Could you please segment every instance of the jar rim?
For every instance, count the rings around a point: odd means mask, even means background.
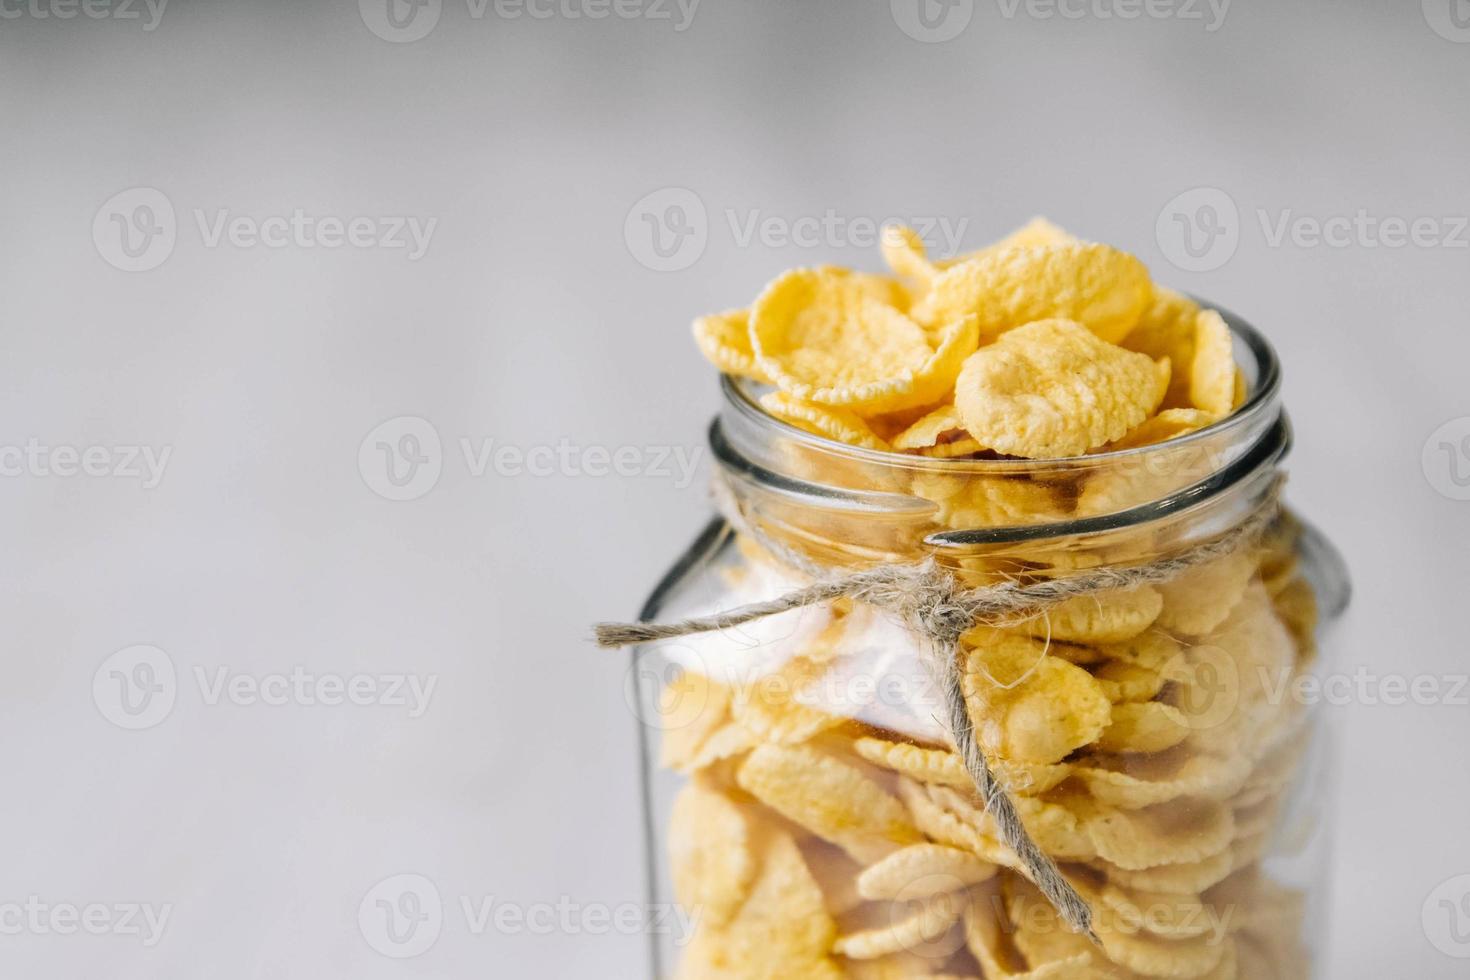
[[[1234,487],[1260,484],[1291,449],[1291,430],[1280,404],[1281,369],[1275,351],[1262,334],[1239,316],[1216,306],[1238,343],[1237,353],[1248,384],[1246,401],[1226,417],[1194,432],[1156,444],[1087,455],[1047,459],[943,459],[876,450],[850,445],[808,432],[772,416],[759,405],[747,382],[725,375],[722,380],[726,409],[710,426],[709,443],[715,462],[728,472],[787,498],[836,510],[899,515],[932,512],[932,500],[888,490],[818,483],[773,468],[758,447],[772,437],[833,458],[876,468],[965,478],[1028,477],[1048,481],[1105,470],[1145,472],[1151,465],[1201,456],[1215,460],[1209,471],[1198,478],[1122,504],[1114,511],[1019,524],[933,531],[923,537],[926,546],[938,549],[963,549],[1063,537],[1084,539],[1169,518],[1204,506]]]
[[[1254,362],[1256,376],[1243,403],[1222,418],[1192,432],[1168,440],[1163,444],[1153,444],[1066,457],[980,459],[925,457],[852,445],[804,430],[768,413],[749,389],[751,381],[722,373],[721,390],[726,404],[757,425],[774,426],[782,437],[828,452],[871,463],[913,466],[955,474],[1002,473],[1043,466],[1062,468],[1072,464],[1088,466],[1140,458],[1166,444],[1172,451],[1218,437],[1229,430],[1248,426],[1275,407],[1281,384],[1281,368],[1277,353],[1264,334],[1239,315],[1191,294],[1184,294],[1197,303],[1221,314],[1234,338],[1238,339]]]

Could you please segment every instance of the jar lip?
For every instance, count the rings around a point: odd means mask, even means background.
[[[1154,522],[1192,509],[1265,472],[1273,471],[1289,452],[1293,441],[1290,423],[1284,413],[1278,414],[1268,430],[1239,458],[1201,480],[1158,498],[1110,513],[1032,524],[931,532],[923,537],[926,545],[937,548],[964,549],[981,546],[1070,537],[1086,537]],[[709,444],[717,462],[732,473],[789,496],[833,506],[872,507],[893,512],[909,509],[928,509],[926,505],[881,491],[828,487],[776,473],[747,458],[730,445],[718,416],[710,425]]]
[[[1055,466],[1105,464],[1144,456],[1166,445],[1172,450],[1210,439],[1232,429],[1248,425],[1274,406],[1281,384],[1280,362],[1274,348],[1261,332],[1243,318],[1226,309],[1187,293],[1198,304],[1218,312],[1255,361],[1257,377],[1244,402],[1229,414],[1205,427],[1161,443],[1068,457],[985,459],[950,459],[918,456],[857,446],[806,431],[768,413],[748,389],[749,381],[727,374],[721,374],[721,389],[726,403],[757,424],[776,426],[782,436],[830,452],[835,452],[872,463],[913,466],[953,473],[1008,472],[1042,465]]]

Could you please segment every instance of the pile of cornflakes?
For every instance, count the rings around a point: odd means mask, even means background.
[[[930,262],[918,237],[906,229],[885,229],[884,251],[894,277],[830,267],[790,270],[769,285],[749,308],[698,318],[693,327],[700,349],[722,371],[773,386],[760,402],[772,415],[815,434],[866,448],[940,457],[1051,459],[1150,444],[1192,432],[1224,417],[1243,400],[1245,383],[1233,360],[1230,331],[1221,315],[1153,282],[1139,260],[1109,246],[1080,240],[1039,218],[994,245],[951,261]]]
[[[1296,527],[1285,519],[1258,543],[1157,586],[1072,599],[1028,621],[972,628],[962,639],[966,698],[981,747],[1018,805],[1027,829],[1092,907],[1098,944],[1069,930],[1022,872],[943,732],[893,724],[831,696],[831,683],[894,628],[882,613],[853,602],[834,602],[741,671],[684,670],[664,691],[663,764],[689,778],[675,801],[668,838],[676,897],[699,924],[679,959],[681,978],[1304,978],[1303,895],[1275,881],[1264,868],[1309,741],[1302,706],[1280,692],[1312,661],[1315,604],[1296,562]],[[700,348],[721,370],[771,386],[760,402],[770,414],[815,434],[863,448],[937,459],[1052,459],[1158,443],[1209,426],[1241,404],[1245,385],[1232,357],[1231,335],[1220,315],[1153,283],[1137,259],[1037,220],[997,244],[951,261],[932,262],[912,233],[885,236],[892,277],[833,268],[792,270],[773,281],[750,308],[697,321]],[[945,526],[988,526],[1107,509],[1107,486],[1059,489],[1012,479],[1002,496],[971,473],[919,476],[912,493],[938,503]],[[784,572],[752,542],[742,540],[743,566],[731,582]]]

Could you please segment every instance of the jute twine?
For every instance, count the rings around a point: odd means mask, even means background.
[[[744,605],[715,614],[663,623],[599,623],[594,628],[597,645],[614,648],[728,629],[800,608],[848,598],[885,610],[929,641],[927,666],[936,678],[944,706],[944,723],[987,812],[991,813],[1003,842],[1015,853],[1030,879],[1073,930],[1097,942],[1090,907],[1026,830],[1008,791],[996,778],[979,745],[963,691],[963,665],[959,647],[960,636],[974,626],[1012,623],[1038,614],[1068,599],[1138,586],[1165,584],[1189,569],[1222,558],[1255,541],[1278,515],[1283,477],[1278,475],[1261,503],[1245,520],[1208,542],[1145,564],[1118,568],[1102,567],[1055,579],[1026,583],[1010,581],[972,589],[963,588],[952,573],[932,558],[916,563],[890,563],[851,573],[817,564],[754,526],[722,477],[713,481],[717,504],[728,522],[781,561],[813,578],[812,584],[770,600]]]

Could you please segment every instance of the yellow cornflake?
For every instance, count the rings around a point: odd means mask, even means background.
[[[1008,910],[1018,925],[1015,943],[1027,953],[1028,959],[1048,961],[1086,954],[1095,968],[1067,976],[1122,978],[1178,978],[1182,980],[1236,980],[1235,939],[1222,933],[1221,915],[1195,898],[1158,896],[1164,904],[1139,907],[1103,905],[1092,923],[1102,945],[1100,950],[1070,932],[1029,882],[1017,882],[1014,888],[1007,882]],[[1148,924],[1190,923],[1178,934],[1160,934],[1140,927],[1139,915]],[[1094,897],[1093,889],[1084,889],[1089,897]]]
[[[753,747],[757,741],[751,733],[737,722],[730,721],[715,730],[703,742],[683,766],[674,767],[679,771],[690,773],[701,771],[723,761],[741,755]]]
[[[737,691],[731,705],[731,711],[736,721],[761,740],[781,744],[799,744],[843,721],[841,716],[802,702],[801,696],[826,674],[827,666],[804,656],[795,656],[776,670],[752,680]]]
[[[1001,890],[998,886],[976,889],[964,916],[965,933],[968,947],[981,966],[986,980],[1060,980],[1089,975],[1088,967],[1093,961],[1090,951],[1080,951],[1071,956],[1033,967],[1011,941],[1015,929],[1007,919],[1003,919]]]
[[[1210,933],[1217,926],[1212,920],[1213,908],[1209,908],[1198,893],[1175,894],[1127,888],[1115,883],[1109,883],[1094,892],[1089,888],[1084,894],[1098,906],[1106,907],[1112,913],[1111,918],[1119,924],[1137,928],[1165,938],[1192,938]]]
[[[1098,856],[1116,866],[1130,870],[1144,870],[1162,865],[1201,861],[1230,847],[1234,837],[1233,815],[1229,807],[1216,802],[1184,799],[1137,810],[1116,809],[1078,798],[1073,803],[1087,835],[1095,846]]]
[[[981,859],[970,852],[939,844],[925,843],[913,845],[897,852],[864,870],[857,880],[858,893],[867,899],[878,901],[914,900],[961,889],[988,879],[997,873],[997,865]]]
[[[1189,569],[1170,582],[1159,587],[1164,599],[1164,608],[1157,621],[1159,627],[1181,635],[1202,636],[1220,625],[1243,597],[1248,586],[1256,574],[1258,563],[1257,557],[1250,549],[1241,549],[1214,561]]]
[[[1012,249],[1070,244],[1081,244],[1080,240],[1043,217],[1036,217],[1002,239],[974,252],[948,259],[931,260],[921,237],[912,229],[900,226],[889,226],[884,229],[881,246],[883,256],[893,273],[918,286],[920,295],[936,275],[946,269]]]
[[[1131,588],[1107,591],[1092,595],[1076,596],[1046,610],[1043,614],[1025,622],[1020,628],[1031,635],[1082,644],[1117,644],[1133,639],[1149,629],[1161,612],[1164,600],[1157,590],[1148,586],[1136,586]]]
[[[838,930],[823,903],[823,894],[804,862],[798,846],[788,835],[774,834],[764,848],[761,866],[748,896],[732,920],[720,929],[702,929],[681,956],[680,977],[700,980],[735,977],[812,977],[818,980],[838,980],[843,974],[829,954]]]
[[[1149,668],[1123,661],[1111,661],[1097,668],[1094,675],[1107,696],[1116,705],[1133,702],[1147,702],[1157,697],[1176,668],[1170,668],[1168,672]]]
[[[886,926],[839,936],[834,945],[834,953],[853,959],[866,960],[914,949],[939,938],[958,921],[963,911],[965,900],[961,894],[946,893],[921,901],[917,910],[905,918]]]
[[[892,440],[893,448],[901,450],[913,450],[928,449],[959,438],[977,446],[977,442],[964,433],[964,425],[953,405],[943,405],[919,419]]]
[[[1008,876],[1003,883],[1002,894],[1011,925],[1013,941],[1033,969],[1055,963],[1078,962],[1086,964],[1074,974],[1084,977],[1107,976],[1096,969],[1107,965],[1100,951],[1085,937],[1073,932],[1064,924],[1034,885],[1016,876]]]
[[[968,851],[989,862],[1009,866],[1015,866],[1015,857],[1002,845],[989,839],[977,829],[946,810],[930,797],[930,788],[908,779],[901,779],[898,784],[898,793],[916,825],[928,838],[955,848]]]
[[[1098,802],[1122,809],[1137,809],[1175,800],[1188,796],[1214,800],[1227,799],[1239,790],[1251,773],[1251,761],[1243,755],[1215,756],[1177,749],[1169,752],[1141,758],[1124,758],[1097,756],[1082,760],[1075,768],[1076,775]]]
[[[1080,245],[1082,241],[1044,217],[1037,216],[998,241],[975,253],[944,263],[946,267],[983,256],[987,254],[1004,251],[1015,248],[1028,248],[1059,245]]]
[[[943,785],[963,790],[974,790],[974,782],[957,753],[946,749],[932,749],[870,737],[856,739],[853,746],[858,755],[875,765],[901,773],[921,782]],[[1023,795],[1037,795],[1052,789],[1066,778],[1070,770],[1067,765],[1031,765],[996,759],[989,760],[993,774],[1011,792]]]
[[[888,226],[883,229],[881,237],[881,249],[884,260],[895,275],[903,279],[913,294],[920,297],[926,292],[929,284],[939,270],[928,257],[926,247],[921,237],[912,229],[900,226]]]
[[[1232,401],[1232,410],[1240,408],[1247,400],[1250,395],[1250,387],[1243,370],[1237,367],[1234,376],[1234,391]]]
[[[899,309],[893,296],[885,303],[870,277],[838,269],[796,269],[777,278],[755,302],[750,315],[752,344],[759,366],[779,388],[799,400],[825,405],[860,409],[869,414],[938,402],[950,388],[962,362],[978,345],[978,324],[971,318],[957,317],[940,326],[933,336]]]
[[[1229,876],[1233,869],[1233,854],[1229,848],[1220,853],[1199,861],[1163,865],[1140,871],[1122,869],[1103,861],[1092,862],[1093,866],[1105,873],[1109,879],[1125,887],[1174,894],[1194,894],[1202,892]]]
[[[1210,932],[1188,938],[1166,938],[1108,927],[1106,916],[1103,927],[1099,930],[1104,950],[1111,961],[1143,977],[1167,977],[1182,980],[1208,980],[1219,975],[1216,970],[1227,957],[1233,955],[1233,942],[1230,938],[1216,939]],[[1235,977],[1231,971],[1227,976]]]
[[[970,980],[953,974],[932,972],[936,962],[932,958],[910,952],[901,952],[866,960],[859,960],[839,957],[838,962],[849,980],[912,980],[917,977],[926,980]]]
[[[1087,835],[1079,818],[1064,802],[1070,798],[1069,794],[1060,791],[1045,800],[1021,797],[1015,800],[1016,810],[1027,832],[1040,847],[1059,860],[1080,860],[1094,857],[1097,849]],[[994,841],[996,847],[1010,851],[1001,841],[1000,830],[991,813],[975,801],[973,794],[962,794],[944,787],[928,787],[929,797],[947,811],[978,831],[987,840]],[[1018,863],[1014,857],[992,862],[1010,867]]]
[[[924,447],[914,451],[916,455],[934,459],[959,459],[968,458],[985,451],[985,447],[976,440],[970,437],[962,437],[948,442],[942,442],[934,446]]]
[[[1037,216],[1001,239],[976,251],[935,263],[936,267],[942,270],[1014,249],[1064,245],[1077,245],[1084,244],[1081,240],[1043,217]]]
[[[1163,671],[1183,654],[1183,649],[1179,641],[1161,630],[1152,628],[1136,636],[1118,643],[1100,645],[1098,649],[1106,658],[1157,671]]]
[[[805,431],[841,442],[869,449],[885,451],[891,447],[869,427],[862,418],[846,410],[807,403],[783,392],[768,392],[760,398],[760,404],[768,413]]]
[[[986,251],[957,264],[933,279],[927,295],[913,308],[914,318],[925,324],[948,323],[971,314],[978,317],[980,337],[987,341],[1033,321],[1058,318],[1077,321],[1106,341],[1118,342],[1136,326],[1153,293],[1146,268],[1134,257],[1104,244],[1067,243]]]
[[[1145,354],[1156,360],[1167,358],[1176,368],[1162,403],[1164,409],[1191,407],[1189,366],[1194,363],[1196,328],[1200,307],[1188,297],[1162,286],[1155,286],[1151,302],[1145,310],[1137,326],[1122,339],[1121,346]]]
[[[953,405],[944,405],[921,417],[893,438],[893,447],[898,450],[915,452],[923,456],[940,459],[949,459],[972,455],[983,451],[985,447],[967,433]]]
[[[1190,371],[1190,398],[1194,407],[1220,417],[1229,414],[1235,406],[1236,384],[1236,372],[1231,334],[1228,326],[1217,311],[1203,310],[1196,319],[1196,352]]]
[[[1187,720],[1175,707],[1157,702],[1115,704],[1112,710],[1111,721],[1096,743],[1099,750],[1114,753],[1155,753],[1167,750],[1181,743],[1191,733]]]
[[[730,689],[692,670],[682,670],[678,676],[667,684],[660,695],[659,713],[661,765],[687,773],[699,767],[701,752],[715,734],[730,722],[729,708],[732,694]]]
[[[1170,365],[1102,341],[1075,321],[1056,319],[1035,321],[1011,331],[995,343],[980,349],[966,359],[955,383],[955,405],[971,436],[1000,453],[1028,458],[1074,457],[1120,438],[1143,421],[1157,408],[1169,380]]]
[[[1164,698],[1188,716],[1193,730],[1189,744],[1207,751],[1256,753],[1265,748],[1300,706],[1293,698],[1278,696],[1279,685],[1290,683],[1297,654],[1290,636],[1271,612],[1270,597],[1258,583],[1252,584],[1221,626],[1188,651],[1185,663]]]
[[[737,772],[737,781],[742,788],[790,820],[838,845],[861,862],[877,861],[901,847],[922,840],[901,803],[858,768],[808,746],[787,747],[763,743],[752,751]]]
[[[802,844],[803,856],[810,871],[822,890],[826,907],[833,917],[840,919],[867,902],[857,891],[856,882],[864,867],[837,846],[813,837],[808,837]]]
[[[1274,827],[1281,812],[1282,803],[1280,799],[1267,797],[1248,806],[1235,805],[1232,809],[1236,833],[1242,837],[1250,837],[1267,832]]]
[[[724,373],[769,383],[770,379],[757,363],[751,344],[749,329],[749,315],[747,310],[733,310],[700,317],[693,322],[693,331],[697,345],[705,357]]]
[[[964,643],[974,648],[969,652],[964,686],[979,739],[986,751],[1009,761],[1040,764],[1057,763],[1073,751],[1094,741],[1110,722],[1111,704],[1095,679],[1084,669],[1045,654],[1045,645],[1031,638],[978,627],[965,635]]]
[[[1273,603],[1280,620],[1289,632],[1296,646],[1299,656],[1304,660],[1310,660],[1316,652],[1316,628],[1319,614],[1316,592],[1304,578],[1298,576],[1290,579],[1273,597]]]
[[[1191,433],[1212,424],[1218,420],[1216,416],[1198,409],[1186,408],[1172,408],[1163,410],[1129,431],[1123,438],[1102,447],[1102,451],[1116,451],[1153,445]]]
[[[681,790],[673,805],[669,835],[671,867],[676,898],[687,910],[703,909],[702,923],[706,926],[719,926],[729,921],[746,897],[757,870],[746,819],[739,805],[714,789],[695,780]]]
[[[1068,506],[1057,488],[1050,484],[1014,477],[968,476],[923,470],[913,476],[912,493],[938,505],[936,523],[955,529],[973,529],[1024,525],[1060,520],[1068,515]]]

